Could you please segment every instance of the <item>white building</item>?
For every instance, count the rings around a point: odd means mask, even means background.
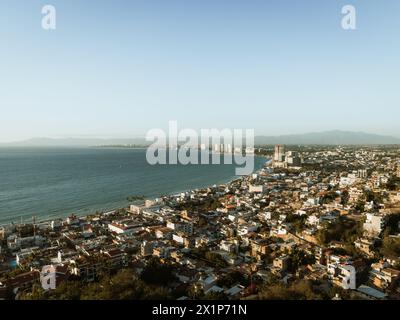
[[[341,188],[353,185],[356,181],[356,175],[354,174],[350,174],[346,177],[341,177],[340,180],[339,184]]]
[[[241,225],[238,229],[238,234],[242,236],[247,234],[251,232],[256,232],[258,229],[260,224],[254,223],[252,224]]]
[[[319,217],[318,217],[315,215],[310,215],[309,217],[308,215],[307,222],[308,224],[314,226],[318,225],[320,220]]]
[[[141,230],[142,229],[141,227],[125,225],[121,224],[113,223],[109,224],[108,225],[108,229],[112,232],[116,233],[117,234],[126,234],[124,235],[131,234],[136,233],[136,232]]]
[[[41,236],[34,236],[21,238],[14,234],[10,235],[7,239],[7,247],[11,250],[17,250],[25,248],[34,247],[41,247],[45,242],[46,240],[47,239]]]
[[[222,240],[220,243],[219,247],[221,251],[222,250],[231,253],[237,253],[238,251],[239,246],[237,240],[231,241],[226,240]]]
[[[174,241],[178,243],[182,244],[184,243],[184,239],[181,235],[175,234],[173,234],[173,239],[172,237],[173,241]]]
[[[175,231],[177,231],[185,233],[187,235],[192,235],[193,233],[193,223],[191,222],[178,222],[168,221],[166,227]]]
[[[262,185],[250,185],[249,188],[249,192],[252,193],[263,193],[264,191],[264,186]]]
[[[142,207],[137,205],[130,205],[129,212],[136,214],[140,214]]]
[[[334,284],[335,284],[342,287],[343,289],[348,290],[350,289],[355,290],[356,288],[356,271],[353,265],[342,264],[332,263],[333,264],[328,264],[328,268],[327,269],[328,273]]]
[[[364,224],[363,223],[363,228],[366,233],[372,236],[377,236],[383,231],[384,225],[384,217],[380,215],[370,213],[366,213],[366,220]]]

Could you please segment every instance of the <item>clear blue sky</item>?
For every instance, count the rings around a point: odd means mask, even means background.
[[[179,127],[204,128],[254,128],[257,134],[273,135],[337,129],[362,131],[400,136],[400,0],[303,0],[125,0],[94,1],[60,0],[1,0],[0,5],[0,141],[10,141],[36,137],[77,137],[81,136],[124,137],[144,135],[148,129],[167,126],[168,120],[178,120]],[[50,3],[57,8],[57,31],[44,31],[41,27],[41,7]],[[357,31],[346,31],[341,28],[341,7],[348,3],[357,8]]]

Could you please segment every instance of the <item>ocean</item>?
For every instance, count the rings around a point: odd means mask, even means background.
[[[147,163],[145,156],[146,149],[112,148],[0,148],[0,224],[24,221],[32,221],[33,215],[39,220],[61,217],[65,217],[71,214],[82,215],[124,207],[131,203],[126,199],[131,196],[144,196],[149,199],[165,195],[227,182],[235,178],[235,165],[158,165],[152,166]],[[261,157],[255,157],[255,170],[260,169],[267,160]]]

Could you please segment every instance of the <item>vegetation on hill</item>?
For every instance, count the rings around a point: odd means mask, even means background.
[[[325,228],[318,230],[317,234],[317,238],[318,242],[322,245],[328,245],[330,242],[335,241],[343,242],[345,244],[353,244],[356,239],[362,236],[362,227],[361,223],[352,219],[342,216],[340,216],[335,222],[331,222],[326,224]]]
[[[175,280],[175,276],[173,275],[171,266],[162,264],[156,259],[151,259],[139,277],[135,273],[133,269],[123,269],[113,275],[103,274],[98,281],[94,282],[88,284],[80,280],[71,280],[63,282],[54,290],[48,291],[44,291],[40,285],[34,285],[32,289],[21,294],[19,299],[24,300],[42,300],[46,299],[57,300],[145,300],[170,299],[173,298],[166,286]]]

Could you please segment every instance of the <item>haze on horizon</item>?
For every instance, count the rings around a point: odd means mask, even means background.
[[[0,143],[24,140],[36,137],[128,138],[142,136],[151,128],[167,128],[168,120],[177,120],[180,128],[254,128],[257,135],[280,135],[335,130],[358,131],[400,137],[398,122],[400,118],[400,71],[400,44],[398,40],[400,3],[396,0],[370,1],[361,0],[333,1],[306,0],[301,2],[286,0],[254,0],[244,1],[204,0],[200,1],[166,0],[101,1],[91,2],[56,0],[48,1],[57,8],[57,30],[45,32],[41,27],[43,1],[4,0],[0,4],[0,34],[4,48],[0,52]],[[351,3],[357,10],[357,30],[347,31],[341,28],[341,7]]]

